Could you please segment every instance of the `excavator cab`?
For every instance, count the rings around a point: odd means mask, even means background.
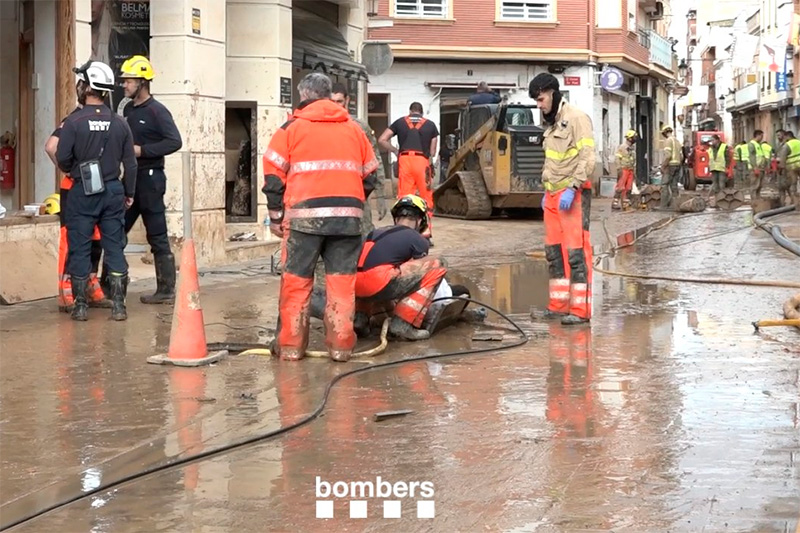
[[[460,112],[457,148],[450,161],[446,176],[439,187],[434,191],[434,205],[437,214],[458,218],[483,219],[503,213],[509,216],[527,216],[539,209],[544,192],[541,176],[544,163],[543,136],[544,130],[535,124],[534,118],[535,106],[503,103],[497,104],[467,106]]]

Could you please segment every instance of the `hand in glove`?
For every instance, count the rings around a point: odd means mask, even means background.
[[[544,192],[543,195],[541,203],[541,206],[542,210],[545,210],[546,200],[547,196],[547,192]]]
[[[564,190],[560,198],[559,207],[560,210],[565,211],[569,210],[571,207],[575,197],[575,189],[571,187]]]
[[[379,215],[378,220],[383,220],[386,216],[388,211],[385,198],[381,197],[376,199],[378,214]]]

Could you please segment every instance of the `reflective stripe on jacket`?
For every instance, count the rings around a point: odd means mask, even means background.
[[[682,148],[681,143],[673,136],[671,135],[666,139],[664,148],[665,154],[665,158],[669,160],[669,166],[679,166],[682,161]]]
[[[636,159],[635,147],[628,145],[627,141],[624,141],[618,148],[616,155],[620,168],[627,169],[635,169]]]
[[[548,190],[556,190],[570,186],[575,187],[582,187],[586,182],[590,183],[590,178],[594,170],[596,157],[592,121],[588,115],[566,101],[562,101],[554,123],[547,128],[544,135],[545,162],[542,177],[543,183]]]
[[[263,158],[265,181],[263,191],[266,195],[271,218],[281,221],[285,215],[291,229],[315,234],[332,235],[360,235],[364,201],[375,186],[375,171],[379,167],[373,149],[361,127],[350,118],[346,110],[328,99],[305,101],[292,116],[273,136]]]

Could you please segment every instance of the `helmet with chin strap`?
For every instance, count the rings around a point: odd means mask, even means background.
[[[422,234],[428,227],[428,213],[426,201],[417,195],[406,195],[396,201],[391,210],[392,217],[395,221],[401,217],[408,217],[421,219],[418,230]]]

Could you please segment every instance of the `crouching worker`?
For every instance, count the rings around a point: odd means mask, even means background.
[[[431,304],[437,294],[456,297],[467,292],[456,286],[448,287],[444,278],[447,271],[440,259],[427,257],[430,246],[428,240],[422,236],[427,228],[427,205],[422,198],[408,194],[397,201],[391,211],[395,225],[377,229],[367,235],[359,260],[356,281],[356,307],[355,330],[359,336],[369,335],[369,322],[372,315],[388,312],[392,315],[389,330],[392,336],[406,340],[421,340],[429,338],[440,313]],[[325,304],[325,290],[319,287],[314,290],[311,306],[311,316],[321,318]]]

